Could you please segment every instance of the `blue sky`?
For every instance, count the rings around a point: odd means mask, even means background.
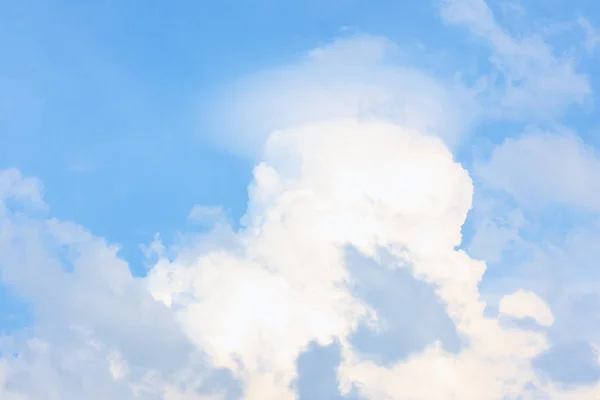
[[[600,249],[600,124],[596,94],[600,89],[600,5],[595,1],[434,0],[430,1],[353,0],[301,1],[246,0],[214,2],[111,1],[87,3],[63,0],[11,2],[0,5],[0,397],[10,399],[323,399],[497,399],[512,398],[593,399],[600,396]]]

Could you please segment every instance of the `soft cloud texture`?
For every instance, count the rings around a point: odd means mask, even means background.
[[[327,346],[334,338],[344,342],[360,320],[369,317],[370,309],[353,297],[349,289],[350,277],[344,263],[344,245],[351,245],[373,257],[381,247],[404,254],[408,249],[417,257],[424,257],[438,247],[451,249],[460,242],[460,226],[469,207],[471,187],[467,176],[440,142],[392,125],[339,121],[274,133],[267,143],[265,160],[255,170],[255,182],[251,185],[249,211],[245,218],[247,227],[238,235],[241,248],[224,253],[222,249],[186,263],[178,260],[156,266],[149,277],[150,290],[156,298],[177,309],[180,320],[202,348],[207,348],[218,365],[232,369],[246,381],[247,398],[295,398],[289,386],[295,378],[295,360],[312,340]],[[467,267],[459,267],[456,273],[464,280],[476,282],[482,268],[476,266],[473,277]],[[440,279],[449,279],[443,271],[436,271]],[[417,167],[423,172],[418,177],[411,171]]]
[[[470,252],[491,262],[489,275],[481,285],[490,306],[498,304],[500,313],[508,306],[498,299],[504,291],[523,287],[534,292],[546,301],[552,310],[556,321],[548,333],[555,346],[536,361],[536,366],[552,377],[566,384],[597,381],[597,361],[592,349],[599,337],[598,295],[600,278],[596,266],[599,255],[595,244],[600,238],[596,172],[600,161],[595,150],[570,132],[553,133],[532,131],[517,139],[509,139],[493,151],[490,158],[474,169],[481,183],[481,194],[475,202],[473,220],[476,225],[475,234],[469,245]],[[566,364],[578,374],[565,375]],[[579,398],[594,398],[591,394],[581,394]],[[526,312],[525,307],[519,306],[520,312]]]
[[[28,223],[30,235],[48,234],[50,239],[76,252],[70,273],[59,266],[41,282],[34,274],[11,281],[33,301],[43,318],[47,314],[61,334],[71,338],[61,348],[50,330],[40,323],[36,337],[17,347],[15,359],[6,361],[9,395],[35,396],[54,390],[59,397],[116,398],[165,396],[182,382],[189,384],[189,376],[205,376],[201,354],[205,353],[212,367],[229,369],[244,385],[244,399],[295,398],[296,359],[312,342],[328,345],[337,339],[342,345],[342,360],[339,369],[342,394],[354,387],[366,398],[467,398],[496,399],[526,393],[559,393],[558,389],[536,377],[531,361],[550,346],[544,331],[503,326],[498,319],[486,317],[477,287],[486,266],[455,247],[461,242],[460,230],[471,204],[472,185],[468,175],[440,140],[393,124],[340,120],[276,132],[268,139],[264,161],[257,165],[244,227],[216,249],[183,248],[171,259],[161,258],[144,281],[151,295],[171,309],[175,320],[166,317],[164,307],[151,301],[111,249],[76,226],[52,220]],[[362,359],[347,339],[361,321],[368,321],[372,329],[378,329],[377,310],[352,295],[353,280],[343,253],[347,244],[377,261],[383,248],[397,268],[407,268],[417,279],[432,283],[464,343],[459,352],[449,352],[434,341],[420,353],[386,366]],[[554,319],[544,302],[532,293],[519,291],[500,300],[500,315],[518,318],[530,317],[546,328]],[[82,386],[54,386],[56,377],[38,378],[56,372],[47,359],[60,356],[62,374],[76,354],[95,361],[100,374]],[[27,198],[39,199],[35,180],[22,180],[15,171],[4,172],[11,182],[4,199],[25,193]],[[12,241],[27,239],[9,229],[19,216],[13,212],[4,219],[4,237]],[[35,381],[16,381],[19,370],[31,371],[38,362],[41,369]],[[79,378],[91,379],[91,371],[70,370]],[[47,297],[49,288],[62,287],[61,296]],[[198,349],[197,359],[190,358],[190,344]],[[104,312],[91,311],[101,302]],[[61,316],[50,314],[57,305]],[[11,268],[3,270],[10,282]],[[101,315],[111,315],[109,326]],[[25,265],[12,259],[8,265]],[[49,264],[53,256],[47,255],[43,260]],[[131,313],[121,305],[131,304]],[[140,342],[141,334],[150,342]],[[143,352],[151,348],[165,351]]]
[[[399,51],[393,42],[381,37],[361,35],[340,39],[315,49],[297,62],[250,75],[230,87],[216,104],[217,110],[211,109],[212,118],[217,118],[216,132],[219,142],[230,150],[255,158],[259,156],[265,141],[271,131],[332,119],[356,118],[361,120],[378,119],[401,122],[403,126],[419,130],[424,133],[441,137],[450,147],[457,144],[478,112],[472,93],[459,82],[441,82],[425,72],[402,64]]]
[[[600,43],[600,34],[597,29],[593,26],[587,18],[580,16],[577,21],[580,26],[584,32],[584,46],[588,52],[595,52],[596,48]]]
[[[464,25],[490,46],[490,71],[472,89],[458,80],[446,81],[400,63],[394,43],[382,38],[366,36],[347,37],[317,48],[297,62],[254,74],[231,86],[215,103],[214,113],[222,146],[255,160],[246,211],[237,227],[225,219],[222,207],[194,205],[188,221],[211,226],[208,232],[181,235],[176,243],[162,243],[159,236],[145,249],[150,267],[146,277],[133,277],[126,262],[119,257],[119,248],[74,223],[50,217],[39,182],[14,169],[0,170],[0,278],[31,306],[34,324],[0,340],[0,397],[11,400],[50,399],[285,400],[312,395],[375,400],[401,399],[594,399],[600,397],[598,349],[600,345],[600,277],[593,266],[600,255],[594,244],[600,239],[598,177],[600,162],[596,151],[573,133],[530,129],[518,137],[505,140],[467,171],[452,152],[486,117],[541,121],[556,120],[569,106],[583,102],[591,94],[587,77],[575,70],[572,62],[555,56],[541,35],[516,39],[500,27],[483,0],[447,0],[439,6],[445,21]],[[324,356],[336,382],[321,391],[305,387],[304,363],[309,355],[331,351],[333,361]],[[589,368],[573,377],[563,373],[562,361]],[[465,222],[471,223],[471,236],[463,243]],[[547,218],[557,211],[566,218]]]
[[[492,116],[530,121],[554,121],[573,103],[581,104],[590,96],[591,90],[587,76],[577,71],[576,62],[571,56],[558,56],[554,54],[551,46],[541,34],[528,35],[521,37],[512,36],[498,24],[492,11],[484,0],[440,0],[440,14],[447,23],[465,25],[475,36],[484,40],[491,50],[489,60],[493,69],[491,74],[481,78],[479,84],[483,91],[489,96],[487,113]]]
[[[11,169],[0,172],[1,191],[0,220],[0,264],[3,282],[12,286],[31,306],[36,319],[36,324],[15,336],[4,338],[0,344],[3,398],[28,399],[40,398],[65,399],[87,398],[92,399],[169,398],[166,393],[177,389],[182,381],[193,387],[203,382],[188,378],[187,371],[206,371],[201,351],[196,350],[174,322],[165,308],[158,305],[144,289],[142,282],[132,277],[126,263],[116,256],[117,248],[90,234],[78,225],[45,217],[39,181],[31,178],[23,178],[17,170]]]

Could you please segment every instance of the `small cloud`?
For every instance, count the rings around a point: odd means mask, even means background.
[[[165,256],[166,252],[166,249],[161,239],[160,234],[156,233],[153,240],[149,244],[145,245],[145,244],[140,245],[140,249],[149,265],[153,265],[156,261]]]
[[[520,290],[512,294],[504,296],[499,303],[499,314],[520,319],[529,318],[533,318],[536,322],[542,326],[547,327],[551,326],[554,322],[554,317],[551,310],[545,302],[534,293],[522,290]]]

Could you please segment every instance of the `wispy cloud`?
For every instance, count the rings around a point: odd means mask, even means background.
[[[311,51],[298,62],[249,75],[229,88],[210,110],[210,114],[217,119],[215,133],[219,142],[229,149],[246,155],[251,154],[256,158],[269,133],[276,130],[298,125],[338,118],[381,119],[401,122],[405,125],[429,134],[442,137],[448,145],[452,146],[458,143],[479,111],[473,97],[472,91],[457,82],[443,82],[422,71],[399,62],[397,45],[385,38],[362,35],[340,39]]]
[[[585,47],[590,53],[595,51],[596,47],[600,44],[600,33],[590,22],[586,17],[580,16],[577,21],[580,26],[583,30],[585,35],[584,44]]]
[[[476,36],[484,40],[488,45],[491,52],[489,60],[494,70],[488,77],[482,77],[482,88],[489,98],[488,114],[502,118],[515,118],[529,122],[555,120],[572,104],[581,104],[592,95],[588,77],[576,69],[576,62],[572,58],[554,54],[550,45],[541,34],[518,37],[512,36],[498,24],[491,10],[484,0],[440,0],[441,17],[448,23],[465,26]]]

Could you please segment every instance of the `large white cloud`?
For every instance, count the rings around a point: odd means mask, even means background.
[[[53,392],[61,398],[131,398],[136,391],[141,398],[162,398],[182,384],[202,386],[202,377],[212,376],[204,364],[228,369],[244,383],[244,399],[295,398],[296,358],[314,341],[325,345],[337,339],[342,345],[342,360],[339,371],[343,391],[355,386],[367,398],[500,398],[523,393],[529,384],[539,385],[536,390],[554,390],[537,379],[530,361],[549,346],[544,332],[504,327],[497,319],[485,317],[477,286],[485,266],[455,248],[461,241],[460,230],[471,204],[472,184],[466,171],[456,162],[441,140],[393,124],[339,120],[276,132],[268,139],[264,161],[256,166],[244,228],[237,232],[204,236],[201,246],[182,249],[171,259],[161,257],[144,282],[149,292],[172,311],[177,323],[167,317],[161,304],[151,301],[111,248],[78,227],[53,220],[35,219],[6,208],[3,220],[3,277],[34,303],[41,318],[30,339],[17,344],[16,358],[3,358],[6,396],[30,398]],[[465,343],[457,353],[448,352],[434,342],[421,352],[391,365],[381,365],[361,358],[347,338],[364,319],[378,330],[377,312],[352,294],[353,282],[343,250],[347,244],[378,260],[378,250],[384,248],[401,268],[407,268],[417,278],[432,284]],[[34,180],[24,180],[14,171],[4,172],[3,199],[22,194],[39,202]],[[548,325],[552,320],[540,299],[529,293],[512,295],[519,296],[528,315]],[[64,271],[40,236],[72,251],[74,272]],[[21,258],[6,258],[14,241],[20,242]],[[520,318],[525,315],[513,307],[503,307],[503,314]],[[194,344],[198,355],[190,358],[188,353]],[[419,307],[419,304],[400,304],[396,307]]]
[[[290,385],[295,377],[295,360],[312,340],[327,345],[334,337],[344,341],[369,310],[352,296],[350,277],[344,261],[344,245],[352,245],[373,257],[380,246],[403,254],[408,249],[413,257],[434,257],[460,243],[460,227],[470,205],[471,185],[466,173],[452,158],[442,142],[393,125],[374,123],[361,123],[350,120],[324,123],[275,133],[268,140],[265,160],[255,168],[255,180],[251,187],[249,210],[245,218],[247,226],[238,234],[239,246],[226,252],[219,249],[187,262],[176,259],[171,262],[161,261],[148,277],[151,292],[176,310],[183,325],[200,346],[206,349],[219,366],[232,368],[245,379],[250,391],[248,398],[264,398],[265,393],[277,393],[278,398],[294,398]],[[436,268],[431,279],[448,280],[455,275],[474,286],[483,269],[476,264],[473,272],[469,266],[459,266],[453,271]]]
[[[157,261],[146,278],[133,278],[114,247],[75,224],[48,218],[39,183],[12,170],[0,171],[0,272],[3,283],[11,285],[32,306],[36,321],[31,327],[0,343],[0,397],[12,400],[49,398],[64,399],[229,399],[237,396],[250,400],[297,398],[297,358],[313,345],[339,344],[341,356],[338,371],[340,393],[354,392],[367,399],[488,399],[523,398],[592,399],[600,396],[600,384],[565,387],[540,373],[534,362],[553,346],[551,332],[567,311],[536,287],[495,287],[498,316],[489,316],[480,287],[487,265],[460,249],[462,228],[473,201],[473,183],[467,171],[454,160],[451,147],[481,110],[473,106],[473,93],[457,83],[443,83],[420,71],[398,66],[393,57],[394,47],[387,40],[358,36],[318,48],[298,63],[252,76],[232,88],[218,105],[218,118],[229,118],[223,145],[257,160],[249,190],[249,204],[238,231],[228,224],[218,208],[196,206],[190,218],[215,221],[215,229],[206,235],[192,236],[176,246],[164,246],[158,239],[148,250]],[[448,21],[466,23],[493,45],[497,67],[508,77],[524,81],[522,86],[507,85],[498,96],[495,85],[487,104],[527,108],[537,118],[583,98],[587,92],[586,79],[555,59],[544,43],[532,40],[537,57],[529,57],[530,41],[517,42],[500,29],[483,1],[444,2],[443,15]],[[506,143],[477,172],[488,186],[528,200],[533,189],[559,201],[594,208],[595,186],[572,183],[573,174],[556,169],[554,174],[573,187],[566,195],[553,179],[540,180],[531,161],[547,161],[547,152],[537,153],[545,142],[537,137]],[[406,357],[382,362],[365,354],[355,334],[361,326],[379,335],[406,315],[405,308],[425,317],[450,320],[460,343],[453,349],[436,339],[409,350]],[[444,306],[441,313],[431,313],[421,298],[394,297],[399,302],[385,309],[355,288],[369,286],[367,293],[395,284],[367,278],[371,268],[405,271]],[[507,227],[486,224],[489,232],[501,233],[500,244],[476,234],[497,260],[507,243],[523,240],[518,234],[525,217],[513,209]],[[576,160],[572,171],[584,173],[598,165],[595,156],[579,142],[552,137],[550,148],[561,149]],[[405,325],[401,328],[427,338],[437,338],[436,323]],[[544,85],[554,72],[562,72],[573,87]],[[543,88],[548,102],[538,106],[529,96]],[[362,263],[347,255],[349,248],[372,262]],[[573,234],[573,243],[589,249],[589,243]]]
[[[173,309],[187,334],[208,353],[215,365],[233,370],[246,386],[245,398],[296,398],[291,386],[296,378],[295,360],[313,341],[326,345],[337,339],[342,344],[342,359],[339,369],[341,389],[344,393],[354,388],[367,399],[393,399],[468,398],[493,399],[563,394],[537,374],[531,362],[551,346],[544,329],[552,325],[555,317],[543,300],[528,290],[509,293],[501,300],[499,319],[485,316],[478,285],[486,267],[455,247],[461,243],[460,230],[470,207],[473,187],[466,171],[456,162],[441,140],[393,124],[347,120],[336,120],[275,132],[267,140],[264,160],[256,166],[244,228],[228,239],[228,246],[161,260],[151,272],[148,281],[150,293]],[[457,352],[450,352],[435,342],[404,360],[385,365],[366,359],[349,339],[360,322],[367,321],[374,330],[386,328],[378,324],[378,311],[352,295],[353,277],[343,248],[350,245],[378,261],[383,248],[398,268],[406,268],[418,279],[432,284],[464,343]],[[531,318],[539,323],[538,330],[503,324],[502,318]],[[421,304],[396,304],[396,308],[417,307]],[[384,268],[380,264],[365,268]]]
[[[515,139],[509,139],[493,150],[488,161],[478,164],[476,174],[492,188],[506,191],[517,198],[520,203],[528,207],[543,207],[549,204],[562,204],[600,212],[600,159],[598,151],[571,132],[552,132],[534,131]]]

